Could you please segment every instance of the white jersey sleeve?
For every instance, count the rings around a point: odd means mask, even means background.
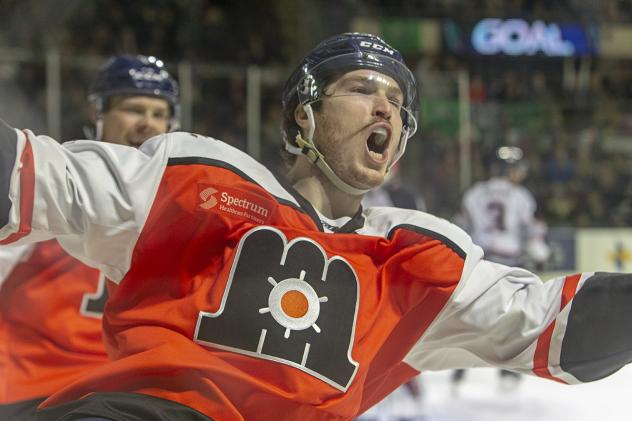
[[[628,321],[632,316],[632,306],[629,305],[632,277],[626,274],[588,273],[570,275],[543,282],[538,276],[524,269],[490,262],[483,259],[481,248],[474,245],[469,237],[455,226],[426,214],[388,208],[374,208],[366,210],[367,222],[363,234],[376,235],[387,227],[389,234],[398,227],[407,227],[439,240],[463,261],[458,282],[426,329],[407,352],[403,361],[416,371],[437,370],[472,367],[499,367],[571,384],[591,381],[607,376],[632,360],[632,338],[628,333]],[[405,265],[419,279],[425,279],[430,268],[442,269],[450,266],[450,258],[436,253],[423,259],[421,253]],[[420,312],[429,311],[430,305],[422,305]]]
[[[131,253],[149,210],[168,157],[169,134],[147,141],[140,150],[124,146],[91,141],[68,142],[62,145],[47,136],[37,136],[29,131],[18,131],[0,123],[0,133],[4,175],[0,188],[4,188],[0,204],[0,241],[5,244],[34,242],[56,237],[71,254],[91,266],[97,267],[114,280],[120,279],[129,266]]]
[[[592,381],[605,377],[629,362],[632,345],[626,321],[631,313],[629,303],[630,276],[625,274],[596,273],[590,272],[562,277],[543,282],[535,275],[524,269],[509,267],[483,260],[467,264],[468,256],[461,281],[445,307],[405,358],[405,362],[419,371],[471,367],[499,367],[526,374],[531,374],[569,384],[574,384]]]
[[[468,271],[467,262],[462,279],[448,304],[407,358],[408,363],[420,370],[436,370],[466,366],[475,367],[498,366],[519,371],[532,371],[533,350],[539,336],[559,312],[559,294],[562,286],[561,282],[542,282],[537,276],[523,269],[509,267],[480,259]]]

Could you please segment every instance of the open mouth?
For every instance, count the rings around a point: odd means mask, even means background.
[[[390,131],[385,127],[376,127],[371,133],[367,140],[367,147],[369,154],[374,161],[382,162],[386,160],[387,156],[387,151],[388,143],[390,135]]]

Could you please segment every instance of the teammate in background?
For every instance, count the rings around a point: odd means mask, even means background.
[[[55,239],[30,246],[0,246],[0,329],[0,364],[2,372],[0,376],[0,419],[16,421],[34,419],[36,406],[50,395],[108,360],[102,338],[102,313],[107,296],[104,276],[97,270],[87,266],[67,254]],[[137,147],[150,137],[167,132],[177,125],[178,89],[176,81],[168,75],[161,62],[152,56],[114,56],[104,65],[90,89],[89,98],[97,140]]]
[[[283,98],[287,180],[278,178],[248,155],[215,139],[188,133],[173,133],[154,138],[136,149],[99,142],[77,142],[61,145],[50,138],[0,125],[0,239],[6,243],[35,241],[54,234],[72,254],[96,264],[113,282],[104,319],[105,343],[112,360],[50,397],[38,413],[38,420],[79,420],[94,417],[113,420],[351,420],[421,371],[492,365],[572,384],[602,379],[632,360],[630,274],[587,273],[558,278],[545,283],[529,271],[482,260],[483,252],[462,229],[423,212],[393,208],[360,209],[363,194],[383,183],[386,172],[401,157],[416,128],[416,81],[398,52],[379,38],[368,34],[343,34],[327,39],[310,51],[286,82]]]
[[[521,149],[514,146],[502,146],[496,150],[491,167],[491,176],[489,180],[476,183],[465,192],[462,203],[462,212],[457,223],[470,234],[474,243],[483,248],[487,260],[509,266],[527,266],[533,269],[544,264],[549,259],[550,249],[545,241],[546,231],[546,224],[536,218],[536,202],[533,196],[522,184],[527,174],[528,168]],[[506,370],[500,370],[501,382],[501,390],[509,390],[516,386],[520,378],[520,374]],[[464,378],[465,371],[461,369],[453,372],[452,381],[453,393],[458,393],[458,388]]]

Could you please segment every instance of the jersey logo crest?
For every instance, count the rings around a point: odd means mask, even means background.
[[[214,194],[219,191],[211,187],[207,187],[199,193],[199,196],[202,201],[199,206],[203,209],[210,209],[216,206],[218,202]]]
[[[274,211],[275,204],[271,199],[255,193],[232,186],[214,183],[212,187],[207,182],[198,183],[198,200],[197,211],[210,211],[215,213],[233,218],[238,218],[245,219],[257,224],[264,224],[271,218]]]
[[[339,255],[328,258],[322,247],[312,239],[303,237],[288,242],[282,231],[266,226],[260,226],[246,233],[240,241],[219,310],[214,313],[200,311],[195,334],[196,342],[292,366],[321,380],[342,391],[347,390],[357,371],[358,363],[351,358],[359,296],[358,277],[349,263]]]

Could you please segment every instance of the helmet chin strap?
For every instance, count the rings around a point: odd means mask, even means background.
[[[365,194],[373,188],[360,189],[350,185],[337,176],[330,166],[327,163],[323,155],[317,148],[313,142],[313,137],[315,130],[315,121],[312,108],[310,104],[305,104],[303,108],[307,114],[309,127],[308,130],[307,139],[303,138],[300,133],[297,134],[295,140],[298,147],[293,145],[285,138],[285,149],[289,152],[295,155],[299,155],[304,154],[313,164],[317,166],[334,185],[341,190],[351,195],[357,196]],[[406,148],[408,136],[408,129],[405,129],[401,135],[400,142],[397,153],[392,161],[388,166],[387,173],[392,167],[403,155]]]
[[[295,140],[298,147],[293,146],[286,142],[286,150],[291,153],[299,155],[304,154],[313,164],[317,166],[330,181],[339,189],[344,192],[354,196],[358,196],[366,194],[372,188],[364,189],[360,189],[350,185],[337,176],[331,167],[327,163],[322,153],[318,150],[313,141],[313,137],[315,130],[315,122],[312,108],[310,104],[305,104],[303,108],[307,114],[309,126],[308,128],[307,139],[303,138],[300,133],[297,134]]]

